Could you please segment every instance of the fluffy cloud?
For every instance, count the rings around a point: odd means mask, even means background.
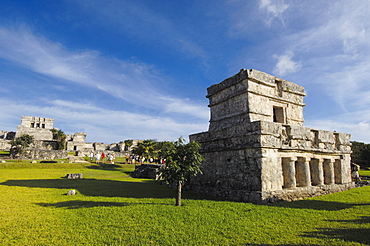
[[[293,73],[297,71],[301,68],[301,66],[300,62],[297,62],[293,61],[293,57],[294,55],[292,51],[286,51],[285,53],[279,56],[277,55],[273,55],[273,58],[277,59],[277,62],[273,71],[273,72],[279,76],[284,76],[290,73]]]
[[[142,107],[150,108],[165,112],[185,114],[189,116],[204,119],[208,119],[208,110],[204,107],[197,105],[189,100],[173,97],[169,97],[167,93],[158,89],[164,80],[152,66],[138,62],[122,61],[112,58],[101,57],[97,51],[72,51],[58,44],[41,37],[36,36],[27,28],[22,27],[18,29],[12,30],[0,27],[0,58],[13,62],[18,65],[38,73],[69,83],[74,83],[100,90],[113,96],[138,105]],[[134,98],[139,98],[139,100],[131,100]]]

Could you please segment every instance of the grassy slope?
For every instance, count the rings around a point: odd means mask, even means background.
[[[272,206],[265,206],[216,200],[185,192],[183,208],[174,206],[174,191],[168,187],[159,185],[156,181],[130,178],[129,173],[134,169],[130,165],[120,165],[115,167],[90,164],[15,164],[0,164],[0,241],[5,245],[186,245],[370,245],[370,187],[363,187],[340,193],[289,203],[282,203]],[[68,180],[61,178],[68,173],[83,173],[84,180]],[[74,196],[65,196],[69,189],[76,189],[78,194]]]

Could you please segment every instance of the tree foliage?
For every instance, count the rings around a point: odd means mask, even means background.
[[[11,146],[11,150],[12,158],[14,158],[17,154],[22,155],[25,149],[30,146],[33,142],[34,141],[34,137],[30,135],[26,134],[22,134],[21,136],[16,138],[10,142]]]
[[[124,140],[125,148],[124,147],[125,151],[129,150],[129,149],[133,144],[133,140],[131,139],[126,139],[128,140]]]
[[[194,141],[186,144],[183,138],[179,138],[176,142],[173,143],[171,148],[168,148],[168,151],[166,155],[166,163],[165,168],[162,169],[160,175],[162,179],[166,182],[170,184],[176,183],[177,188],[177,192],[176,205],[181,207],[181,198],[182,188],[185,182],[188,181],[191,176],[194,176],[201,172],[200,165],[204,159],[199,152],[200,144]]]
[[[148,139],[150,140],[145,140],[141,142],[138,143],[136,147],[133,148],[133,154],[147,158],[154,157],[156,156],[156,142],[157,141],[153,140]]]
[[[52,129],[51,130],[53,134],[53,139],[57,141],[58,145],[57,149],[60,150],[65,150],[66,148],[66,140],[67,136],[66,135],[62,130]]]
[[[154,157],[165,157],[169,154],[168,153],[172,151],[174,147],[175,146],[173,142],[167,141],[159,141],[161,142],[156,142],[155,147],[155,152],[157,156]]]
[[[370,167],[370,144],[367,144],[360,142],[353,141],[352,144],[352,151],[351,158],[353,162],[361,166],[361,168]]]

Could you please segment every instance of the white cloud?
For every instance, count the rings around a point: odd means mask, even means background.
[[[274,19],[278,19],[279,20],[284,24],[283,13],[289,8],[289,4],[285,4],[284,1],[284,0],[275,1],[271,0],[260,0],[260,6],[259,4],[260,9],[264,10],[268,13],[268,17],[265,21],[266,25],[269,27],[274,20]]]
[[[100,90],[131,103],[134,103],[143,107],[170,112],[185,114],[192,117],[199,117],[202,119],[207,119],[207,115],[205,110],[198,110],[202,107],[188,100],[174,97],[169,97],[158,89],[164,81],[150,65],[136,62],[122,61],[112,58],[101,57],[97,51],[72,51],[67,49],[61,45],[35,35],[25,27],[13,30],[0,27],[0,57],[38,73],[71,83],[75,83]],[[139,100],[131,100],[134,98],[139,98]]]
[[[160,99],[168,102],[166,105],[165,109],[165,113],[172,113],[191,114],[196,115],[199,119],[209,120],[209,112],[210,112],[207,106],[206,105],[202,106],[191,103],[189,99],[181,100],[183,99],[164,98],[160,98]]]
[[[279,76],[284,76],[290,73],[293,73],[297,71],[301,68],[301,66],[300,62],[297,62],[293,61],[293,57],[294,55],[292,51],[286,51],[285,53],[279,56],[277,55],[273,55],[273,58],[277,59],[277,62],[273,71],[273,72]]]

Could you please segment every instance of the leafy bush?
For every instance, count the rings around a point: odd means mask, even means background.
[[[353,141],[352,144],[352,151],[351,158],[353,162],[361,166],[361,168],[363,168],[370,167],[370,144],[367,144],[360,142]]]

